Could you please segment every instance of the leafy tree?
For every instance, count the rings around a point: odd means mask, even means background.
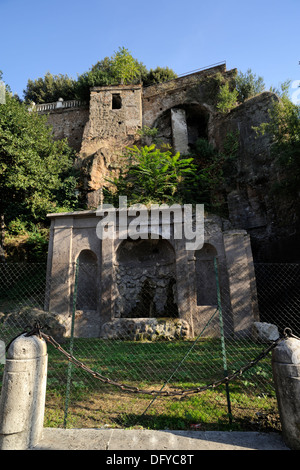
[[[156,69],[150,69],[150,70],[144,78],[143,83],[145,86],[164,82],[177,78],[177,76],[175,72],[171,69],[167,67],[161,68],[163,67],[156,67]]]
[[[221,86],[218,95],[217,109],[223,114],[225,114],[228,112],[236,105],[238,97],[238,91],[235,89],[231,90],[227,81],[225,84]]]
[[[195,149],[192,155],[183,156],[178,153],[174,154],[169,150],[164,151],[153,144],[148,146],[128,148],[123,156],[125,163],[122,167],[119,177],[106,180],[111,184],[104,189],[104,198],[105,202],[117,205],[119,196],[127,196],[128,201],[132,204],[137,203],[147,204],[151,203],[168,204],[177,203],[181,204],[188,203],[204,203],[208,209],[224,213],[224,183],[234,176],[234,162],[236,158],[238,147],[238,135],[230,132],[225,140],[223,152],[219,152],[210,145],[206,139],[199,139],[196,144]]]
[[[59,204],[64,204],[66,209],[74,207],[74,194],[71,196],[66,187],[75,176],[72,172],[74,157],[74,151],[70,149],[65,140],[54,142],[51,130],[46,124],[46,117],[28,111],[28,107],[7,93],[6,98],[6,104],[0,105],[0,217],[8,225],[15,220],[19,220],[28,228],[29,224],[37,224],[44,221],[46,213],[57,211]]]
[[[89,101],[90,97],[90,88],[97,86],[104,86],[112,84],[111,67],[111,60],[109,57],[105,57],[103,60],[99,61],[94,65],[93,65],[89,71],[85,72],[78,77],[76,91],[76,98],[85,101]]]
[[[113,55],[112,60],[111,70],[113,79],[117,84],[125,84],[134,83],[136,79],[140,76],[139,65],[136,59],[134,59],[130,53],[126,48],[122,47]]]
[[[76,97],[83,100],[88,101],[90,93],[90,87],[122,84],[135,83],[140,83],[147,74],[148,73],[146,67],[140,62],[133,58],[129,51],[126,48],[122,47],[110,57],[106,57],[92,66],[90,70],[84,73],[78,77],[76,93]]]
[[[253,74],[251,69],[248,69],[244,75],[241,71],[237,74],[236,81],[236,88],[238,92],[238,98],[239,102],[243,102],[247,99],[256,95],[264,91],[265,87],[263,78],[259,76],[257,78],[256,74]]]
[[[54,102],[61,98],[65,100],[70,100],[74,99],[76,94],[77,86],[76,80],[71,78],[66,75],[58,74],[60,75],[53,75],[48,71],[44,77],[45,78],[39,78],[35,80],[28,80],[27,86],[24,92],[24,98],[27,103],[32,101],[36,103],[45,103]]]
[[[89,101],[90,95],[90,88],[96,86],[143,83],[146,85],[168,80],[176,77],[176,75],[171,69],[158,67],[154,70],[148,71],[144,64],[133,57],[126,47],[121,47],[110,57],[106,57],[95,64],[87,71],[79,75],[76,81],[66,75],[52,75],[49,71],[42,79],[41,77],[35,80],[28,80],[27,86],[24,92],[24,97],[26,102],[34,101],[35,103],[56,102],[60,97],[66,100],[79,99],[85,101]]]

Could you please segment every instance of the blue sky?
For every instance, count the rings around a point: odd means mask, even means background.
[[[66,74],[74,78],[86,71],[99,60],[112,55],[122,45],[149,69],[158,66],[169,66],[179,75],[226,60],[227,69],[236,68],[245,73],[249,67],[255,74],[263,77],[267,88],[277,86],[286,80],[300,80],[300,0],[256,0],[252,1],[224,0],[205,1],[199,0],[153,0],[145,2],[140,0],[115,1],[89,0],[0,0],[0,69],[3,73],[3,78],[13,91],[22,97],[28,80],[44,76],[48,71],[54,74]]]

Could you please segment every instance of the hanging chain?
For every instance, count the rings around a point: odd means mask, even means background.
[[[202,387],[201,386],[183,390],[170,391],[143,389],[118,382],[104,376],[98,372],[93,370],[62,348],[62,347],[53,337],[42,332],[40,324],[37,321],[34,326],[30,331],[26,333],[26,336],[36,335],[42,338],[63,354],[71,363],[90,374],[95,378],[106,384],[112,385],[120,389],[125,392],[144,394],[154,396],[168,397],[173,396],[179,396],[183,397],[189,395],[199,393],[209,389],[213,389],[236,379],[251,368],[255,366],[263,359],[282,341],[290,337],[300,340],[299,338],[292,334],[292,330],[286,327],[283,333],[283,337],[279,338],[273,342],[253,360],[233,373],[221,379]]]

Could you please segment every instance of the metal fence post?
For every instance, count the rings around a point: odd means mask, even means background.
[[[73,298],[73,302],[72,315],[71,325],[70,348],[69,352],[71,356],[73,354],[74,338],[75,317],[77,298],[78,283],[79,263],[79,259],[78,257],[75,266],[75,278]],[[63,425],[66,429],[67,423],[68,409],[69,405],[71,385],[72,365],[71,361],[68,364],[67,378],[66,397],[65,402],[64,421]]]
[[[223,321],[223,317],[221,299],[219,279],[217,260],[214,256],[214,265],[216,281],[217,293],[217,303],[219,314],[219,318],[220,332],[221,340],[222,354],[224,374],[225,378],[228,375],[226,350],[224,330]],[[230,396],[229,387],[228,383],[226,383],[226,393],[227,401],[228,415],[230,424],[232,424],[232,416]]]

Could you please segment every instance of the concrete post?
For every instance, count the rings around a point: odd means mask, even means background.
[[[13,341],[8,350],[3,378],[3,382],[0,400],[0,450],[25,450],[33,447],[38,443],[42,436],[44,415],[47,373],[47,364],[48,360],[46,342],[36,336],[30,336],[28,337],[23,334]]]
[[[272,362],[273,374],[279,412],[281,420],[283,438],[287,446],[294,450],[300,450],[300,341],[295,338],[291,337],[278,344],[272,353]]]
[[[231,303],[234,333],[236,338],[248,337],[252,330],[253,322],[258,320],[257,315],[257,308],[254,309],[253,280],[253,272],[249,269],[250,255],[249,251],[248,238],[245,230],[230,230],[223,233],[225,251],[229,280],[229,291]]]

